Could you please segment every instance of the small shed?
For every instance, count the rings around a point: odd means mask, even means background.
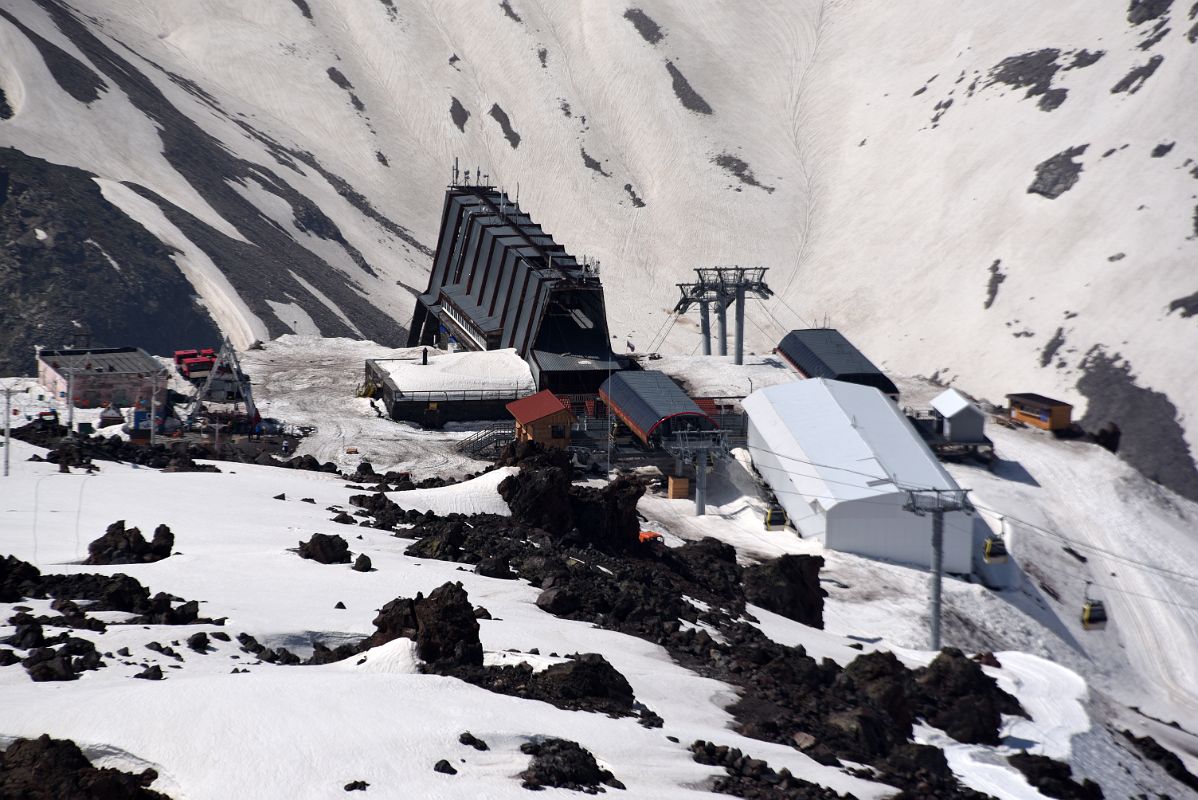
[[[828,328],[793,330],[783,338],[776,349],[777,353],[804,378],[821,378],[874,387],[896,401],[900,392],[892,381],[837,330]]]
[[[570,441],[570,429],[575,420],[574,416],[561,400],[549,390],[543,390],[535,394],[509,403],[505,406],[515,420],[517,441],[533,441],[546,446],[562,448],[568,446]]]
[[[611,411],[643,444],[652,445],[680,430],[712,430],[719,427],[672,378],[659,371],[623,371],[612,374],[599,389],[599,394]]]
[[[1011,419],[1046,430],[1054,431],[1068,428],[1071,424],[1072,405],[1058,400],[1034,393],[1007,394]]]
[[[964,444],[989,443],[984,433],[985,416],[982,411],[960,392],[950,388],[932,400],[931,407],[938,420],[939,432],[950,442]]]

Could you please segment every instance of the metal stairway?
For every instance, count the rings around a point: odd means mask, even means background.
[[[459,443],[456,448],[460,452],[474,456],[480,456],[492,450],[495,454],[515,438],[514,422],[498,422],[473,434]]]

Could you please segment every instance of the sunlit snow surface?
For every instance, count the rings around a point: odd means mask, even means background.
[[[380,796],[519,796],[520,743],[540,734],[577,739],[629,786],[630,796],[693,797],[713,770],[694,763],[684,746],[698,737],[734,746],[813,781],[862,797],[878,796],[880,788],[814,763],[793,749],[736,736],[724,707],[736,698],[734,688],[694,675],[649,642],[550,616],[534,605],[538,591],[524,582],[483,578],[452,564],[403,556],[407,542],[375,529],[335,524],[327,507],[349,508],[346,481],[323,474],[220,462],[221,474],[170,473],[105,462],[97,475],[60,474],[54,465],[26,461],[38,448],[14,442],[13,471],[0,494],[1,551],[32,561],[45,572],[127,572],[152,589],[201,601],[201,615],[228,618],[225,629],[306,655],[316,640],[332,645],[366,636],[379,606],[457,580],[494,619],[480,621],[488,664],[527,662],[540,669],[569,652],[600,652],[630,680],[638,699],[665,719],[664,729],[497,695],[448,678],[420,675],[410,643],[394,642],[350,661],[318,668],[258,664],[235,643],[214,642],[215,652],[200,656],[181,645],[182,663],[145,648],[148,642],[171,643],[210,627],[112,626],[103,634],[76,630],[105,653],[129,646],[132,655],[70,683],[32,683],[20,665],[0,669],[1,737],[52,734],[75,739],[107,764],[160,771],[159,787],[182,798],[324,796],[352,780],[366,780]],[[1009,522],[1008,537],[1016,561],[1054,586],[1063,602],[1048,600],[1029,576],[1020,589],[997,593],[951,578],[946,581],[945,643],[996,653],[1004,668],[988,671],[1019,698],[1033,719],[1007,718],[1000,749],[958,745],[931,728],[919,728],[919,739],[943,747],[963,782],[1003,798],[1038,797],[1000,756],[1023,748],[1071,762],[1078,774],[1124,786],[1107,726],[1151,734],[1185,754],[1197,726],[1192,682],[1194,589],[1119,559],[1175,568],[1194,556],[1184,536],[1194,505],[1162,494],[1104,450],[990,426],[1005,464],[1019,463],[1039,486],[969,467],[951,468],[979,504],[1068,536],[1091,560],[1084,566],[1044,535]],[[762,528],[763,503],[750,474],[738,460],[713,475],[708,517],[695,518],[692,503],[650,492],[639,508],[671,544],[709,534],[734,544],[745,563],[791,551],[825,556],[826,631],[814,630],[752,605],[749,610],[768,637],[843,664],[872,649],[891,649],[912,668],[926,663],[925,572],[822,550],[818,543]],[[420,475],[480,469],[453,452],[455,438],[377,419],[365,401],[346,402],[346,387],[367,348],[359,343],[295,338],[249,353],[254,369],[275,368],[262,401],[309,416],[319,431],[304,447],[327,448],[371,440],[376,465],[403,465]],[[147,531],[164,522],[176,533],[176,556],[150,565],[82,567],[88,543],[118,518]],[[443,513],[505,512],[495,488],[509,470],[497,470],[456,486],[391,494],[403,506]],[[302,560],[291,549],[317,531],[340,534],[375,565],[369,574]],[[1110,606],[1113,621],[1104,633],[1082,632],[1076,619],[1087,575]],[[464,729],[490,742],[483,755],[456,743]],[[164,667],[163,683],[132,679],[149,662]],[[431,771],[440,758],[450,759],[461,773],[453,779]],[[1130,711],[1129,704],[1182,728],[1173,729]],[[34,613],[48,613],[48,601],[33,601]],[[1113,536],[1135,522],[1135,536]]]

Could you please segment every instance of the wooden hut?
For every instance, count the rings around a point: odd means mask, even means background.
[[[1039,428],[1052,431],[1067,429],[1071,424],[1072,405],[1064,402],[1033,393],[1007,394],[1011,419]]]
[[[574,416],[562,401],[549,390],[544,390],[527,397],[509,403],[505,406],[515,420],[516,436],[517,441],[534,441],[545,446],[565,448],[570,442],[570,429],[575,420]]]

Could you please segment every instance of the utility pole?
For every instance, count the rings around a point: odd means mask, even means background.
[[[161,376],[161,372],[155,372],[152,377],[152,389],[150,401],[150,445],[152,449],[156,442],[156,431],[157,427],[156,422],[157,395],[159,380]]]
[[[73,423],[74,413],[74,378],[75,370],[73,365],[68,368],[68,384],[66,401],[68,405],[68,436],[73,434],[74,427]]]
[[[706,356],[711,354],[710,327],[708,319],[709,305],[714,303],[716,307],[719,354],[726,356],[728,352],[727,329],[727,308],[735,302],[735,364],[743,364],[745,303],[748,296],[766,299],[774,294],[764,281],[765,268],[753,267],[726,266],[720,267],[696,268],[697,282],[678,285],[682,296],[674,308],[675,313],[684,313],[693,305],[697,304],[700,308],[700,323],[703,340],[703,351]]]
[[[5,404],[4,443],[4,476],[8,477],[10,473],[11,430],[11,396],[14,389],[10,386],[5,386],[4,390],[6,403]]]
[[[915,489],[907,490],[908,501],[904,508],[920,516],[932,513],[931,566],[931,581],[929,601],[930,623],[930,648],[938,652],[941,647],[941,632],[944,512],[961,511],[972,514],[973,508],[967,497],[970,490]]]

